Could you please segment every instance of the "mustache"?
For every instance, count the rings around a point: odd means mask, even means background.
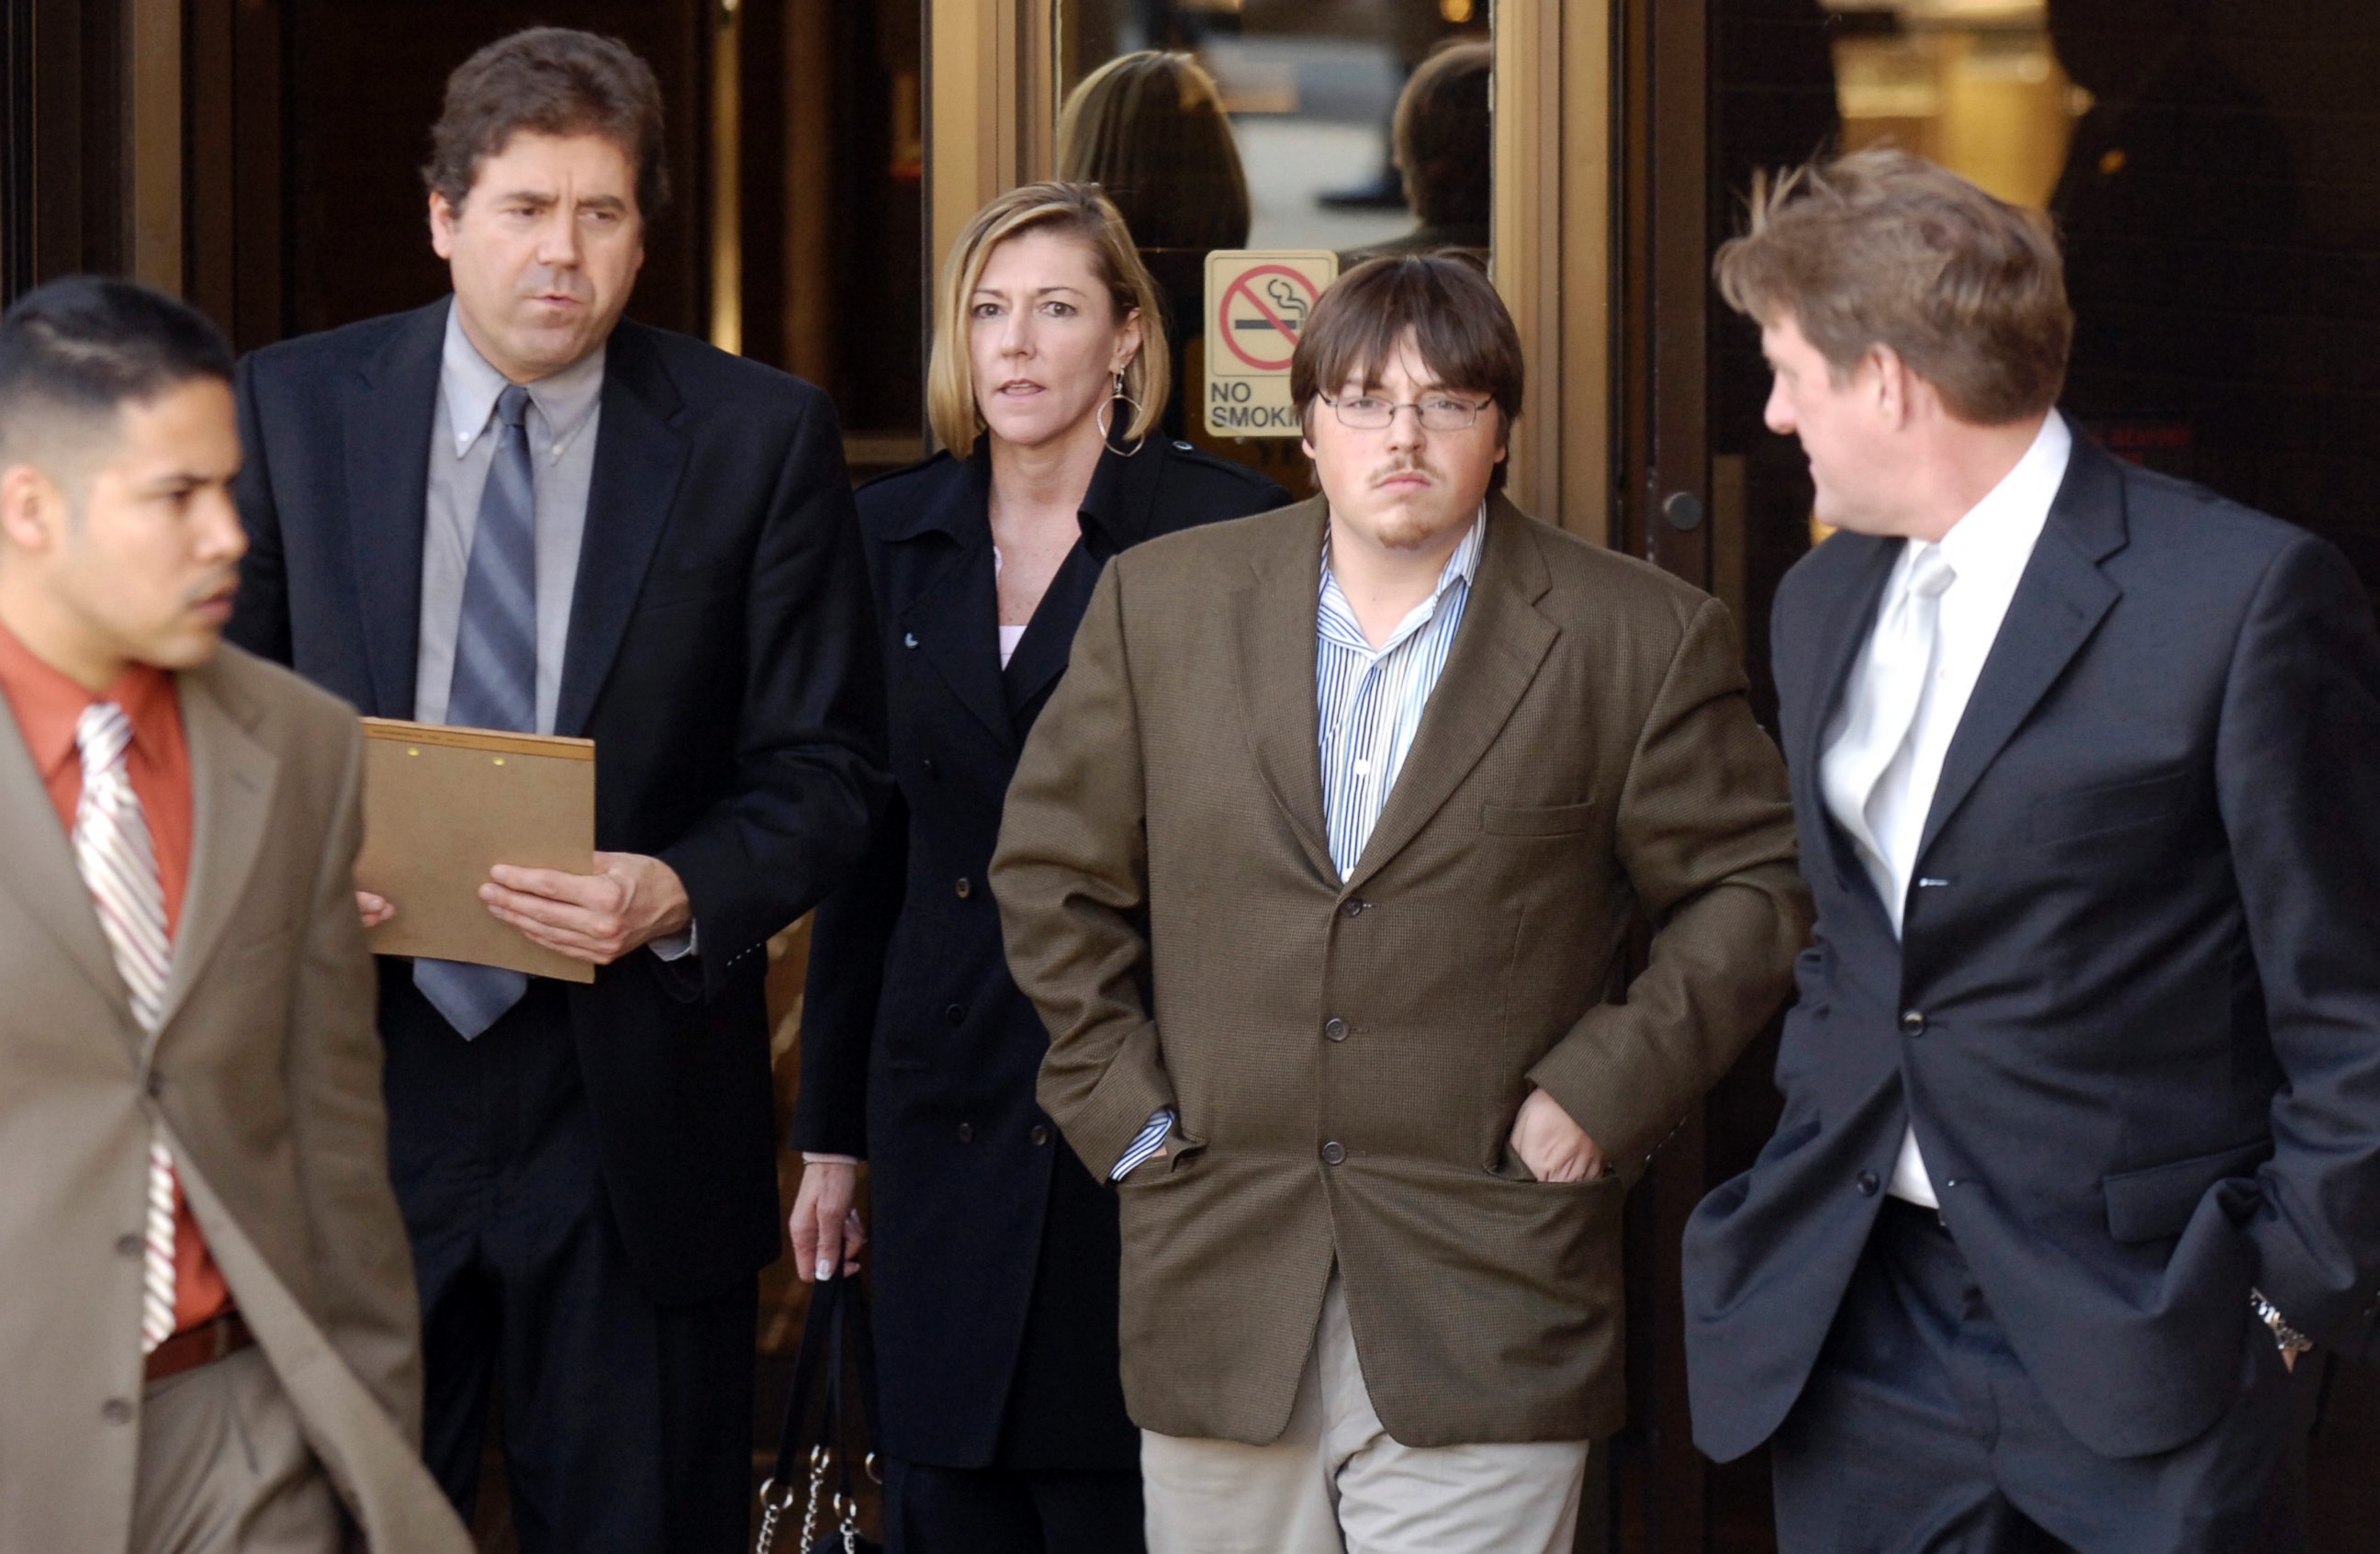
[[[1434,481],[1442,481],[1442,474],[1425,460],[1417,459],[1402,459],[1390,466],[1382,467],[1370,479],[1369,483],[1374,489],[1394,479],[1417,473]]]

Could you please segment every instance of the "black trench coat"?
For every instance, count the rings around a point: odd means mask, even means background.
[[[892,765],[899,790],[853,883],[818,909],[802,1022],[802,1074],[791,1142],[796,1149],[858,1155],[870,1161],[871,1240],[881,1393],[880,1447],[887,1456],[957,1468],[1133,1469],[1139,1449],[1117,1380],[1117,1218],[1113,1196],[1074,1155],[1034,1096],[1048,1034],[1007,970],[998,911],[985,882],[1007,788],[1026,736],[1064,670],[1079,619],[1107,559],[1147,538],[1284,505],[1288,497],[1269,480],[1177,443],[1152,436],[1135,456],[1103,455],[1081,509],[1082,538],[1056,575],[1004,673],[999,663],[987,449],[961,461],[946,454],[862,486],[856,499],[884,648]]]

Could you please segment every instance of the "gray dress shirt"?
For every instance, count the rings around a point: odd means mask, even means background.
[[[459,618],[479,509],[497,439],[492,411],[507,380],[472,346],[450,303],[429,463],[414,716],[419,722],[443,723],[450,693]],[[534,472],[537,618],[536,733],[552,734],[599,425],[605,351],[601,347],[577,363],[528,385],[530,401],[526,425]]]

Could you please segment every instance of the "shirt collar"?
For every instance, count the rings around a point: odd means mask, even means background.
[[[443,349],[441,385],[447,408],[455,457],[463,457],[489,425],[498,398],[509,382],[472,344],[460,322],[458,306],[450,302]],[[551,458],[562,457],[575,434],[586,424],[600,402],[608,342],[574,364],[526,386],[533,406],[543,418],[551,434]]]
[[[2063,480],[2072,449],[2071,431],[2057,410],[2049,411],[2031,445],[2003,480],[1944,535],[1938,545],[1959,581],[1997,581],[2011,588],[2022,573],[2044,528]]]
[[[37,771],[46,785],[77,755],[76,734],[82,711],[97,701],[114,702],[125,712],[135,745],[152,759],[160,757],[158,716],[173,703],[174,681],[169,673],[148,664],[130,664],[106,690],[97,696],[40,658],[6,626],[0,626],[0,693],[12,711]]]
[[[1444,565],[1431,594],[1414,608],[1378,651],[1387,653],[1432,617],[1448,592],[1459,583],[1467,589],[1474,580],[1484,540],[1488,508],[1484,498],[1473,524]],[[1330,559],[1330,528],[1326,519],[1320,564],[1321,618],[1325,634],[1369,654],[1375,651],[1362,635],[1335,577]]]

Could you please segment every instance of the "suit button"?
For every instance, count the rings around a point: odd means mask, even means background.
[[[925,775],[929,777],[937,777],[939,773],[938,764],[933,758],[928,757],[921,759],[921,768]]]
[[[139,1258],[144,1256],[144,1242],[141,1236],[135,1234],[126,1234],[118,1237],[115,1243],[115,1250],[118,1255],[130,1258]]]
[[[944,1012],[944,1018],[951,1026],[958,1026],[964,1023],[966,1012],[964,1006],[955,1003],[947,1006]]]
[[[165,1084],[162,1074],[152,1072],[146,1077],[145,1087],[148,1095],[153,1098],[161,1096]]]
[[[1346,1157],[1346,1151],[1342,1144],[1335,1140],[1323,1144],[1320,1152],[1321,1158],[1325,1163],[1335,1166],[1343,1162]]]
[[[119,1398],[110,1398],[103,1403],[101,1411],[103,1419],[110,1424],[122,1425],[129,1423],[133,1416],[133,1409],[129,1402]]]
[[[970,1123],[962,1122],[957,1128],[957,1139],[963,1144],[971,1143],[974,1134],[973,1126]]]
[[[1340,910],[1342,917],[1351,919],[1357,917],[1369,906],[1369,903],[1361,899],[1350,899],[1341,904]]]
[[[1324,1033],[1330,1041],[1343,1041],[1349,1033],[1348,1023],[1342,1018],[1333,1017],[1327,1022],[1324,1027]]]
[[[1050,1140],[1050,1133],[1047,1126],[1036,1123],[1029,1131],[1029,1137],[1032,1144],[1037,1147],[1046,1146]]]
[[[954,892],[958,899],[965,900],[969,899],[973,892],[972,882],[967,877],[962,876],[955,880]]]
[[[1872,1196],[1877,1193],[1880,1184],[1877,1175],[1871,1171],[1863,1171],[1858,1173],[1856,1184],[1862,1196]]]
[[[1923,1036],[1927,1028],[1927,1019],[1922,1012],[1913,1009],[1903,1012],[1900,1017],[1900,1026],[1905,1034],[1913,1037]]]

